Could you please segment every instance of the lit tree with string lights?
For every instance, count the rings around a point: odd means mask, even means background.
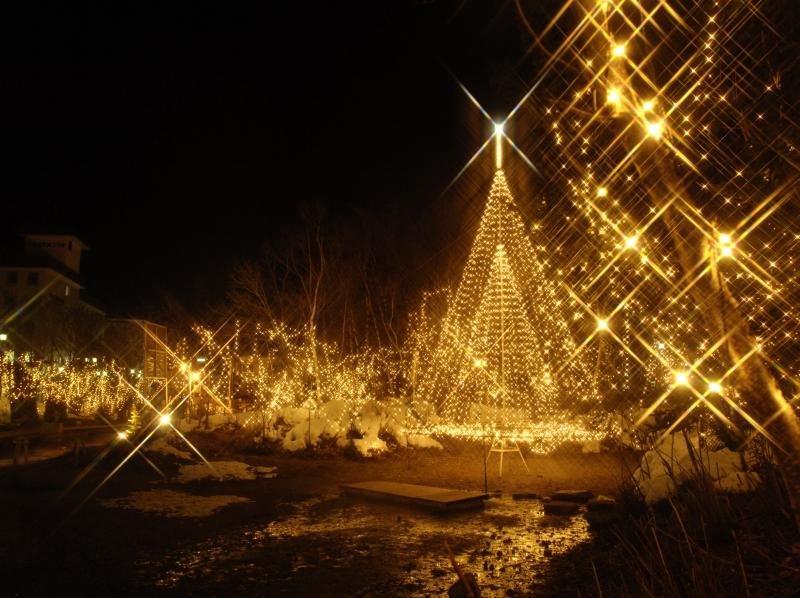
[[[566,314],[573,301],[545,269],[531,242],[501,167],[503,131],[499,125],[495,133],[497,170],[467,263],[443,324],[438,343],[418,394],[437,403],[441,422],[426,431],[468,438],[491,439],[503,451],[507,443],[523,442],[535,451],[545,452],[566,441],[584,441],[602,436],[600,429],[588,429],[577,415],[597,407],[598,396],[593,368],[575,344]]]

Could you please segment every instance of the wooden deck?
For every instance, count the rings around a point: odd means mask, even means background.
[[[444,511],[478,508],[482,507],[484,501],[490,496],[481,492],[470,492],[443,488],[383,481],[372,481],[359,483],[343,484],[340,488],[347,494],[406,503]]]

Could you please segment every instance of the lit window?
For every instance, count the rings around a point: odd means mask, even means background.
[[[69,285],[65,285],[65,296],[69,296],[70,294],[70,289]]]

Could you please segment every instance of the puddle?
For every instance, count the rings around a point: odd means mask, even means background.
[[[141,576],[162,589],[184,592],[257,591],[290,595],[384,595],[445,593],[455,578],[447,553],[448,544],[460,564],[477,575],[484,596],[505,596],[508,589],[529,593],[546,580],[549,559],[592,538],[584,517],[553,517],[545,515],[540,501],[514,501],[509,498],[491,499],[483,511],[438,515],[391,504],[361,501],[336,495],[284,506],[288,515],[267,523],[237,528],[183,550],[153,556],[136,564]]]

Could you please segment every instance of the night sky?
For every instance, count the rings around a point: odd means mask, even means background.
[[[414,238],[419,220],[447,218],[441,192],[489,132],[446,69],[452,69],[491,111],[507,110],[501,90],[504,57],[493,49],[514,53],[520,36],[509,5],[480,7],[460,3],[410,1],[390,3],[261,3],[259,9],[216,3],[213,8],[175,2],[29,4],[13,25],[15,41],[12,64],[10,141],[13,155],[1,231],[4,246],[11,247],[25,230],[76,232],[92,247],[83,264],[89,293],[119,313],[155,308],[166,293],[195,309],[223,298],[231,266],[241,259],[258,256],[264,243],[300,226],[301,206],[313,203],[341,222],[393,221],[394,236]],[[437,251],[438,239],[427,239],[423,251]]]

